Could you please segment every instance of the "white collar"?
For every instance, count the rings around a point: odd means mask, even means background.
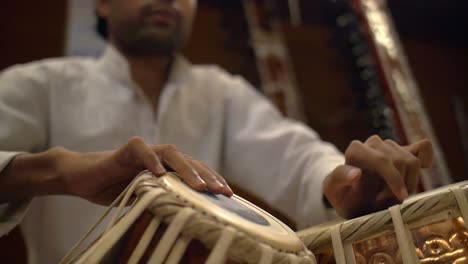
[[[125,58],[112,44],[108,44],[103,54],[98,61],[98,68],[109,74],[120,82],[123,82],[127,84],[134,84],[130,71],[130,67],[127,60]],[[178,54],[175,57],[169,76],[167,85],[172,83],[176,83],[181,81],[188,76],[189,71],[191,64],[186,58]]]

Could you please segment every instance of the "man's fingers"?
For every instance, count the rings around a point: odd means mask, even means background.
[[[207,186],[207,184],[201,177],[195,169],[185,158],[183,154],[178,151],[174,145],[157,145],[153,147],[154,152],[158,154],[162,159],[168,165],[176,172],[180,175],[185,182],[195,189],[200,191],[205,189]]]
[[[388,139],[383,141],[380,137],[376,136],[372,136],[366,141],[365,145],[367,145],[379,152],[383,154],[392,162],[394,167],[398,170],[404,181],[406,185],[407,192],[416,192],[418,182],[421,177],[420,166],[419,160],[416,157],[392,140]],[[391,189],[386,190],[390,191]],[[396,196],[400,198],[402,197]]]
[[[334,171],[325,179],[323,186],[324,190],[323,190],[328,199],[336,199],[336,201],[329,201],[333,204],[341,199],[348,189],[361,177],[362,173],[361,169],[348,165],[341,165],[336,167]]]
[[[422,168],[428,168],[432,167],[433,163],[434,153],[433,149],[432,144],[429,140],[425,139],[404,147],[404,149],[408,151],[418,158],[420,162]]]
[[[166,171],[163,166],[161,162],[157,156],[154,152],[152,148],[147,145],[142,138],[136,137],[131,139],[127,145],[133,155],[133,162],[136,166],[142,163],[145,168],[149,170],[156,175],[159,176],[163,175]]]
[[[210,171],[224,187],[222,193],[229,197],[233,195],[234,193],[233,191],[227,182],[222,176],[205,164],[201,162],[197,162],[206,169]]]
[[[398,200],[392,192],[388,187],[385,187],[383,191],[378,194],[376,198],[376,203],[374,203],[372,211],[377,211],[386,209],[389,207],[398,203]]]
[[[226,195],[227,196],[232,196],[232,191],[224,180],[222,181],[217,177],[216,173],[207,166],[204,165],[200,162],[195,160],[189,160],[189,161],[192,165],[198,172],[203,179],[204,179],[207,184],[207,189],[212,192],[215,193],[221,193]]]
[[[382,176],[384,180],[392,191],[400,200],[404,200],[408,195],[403,176],[395,167],[391,158],[381,152],[370,147],[359,141],[353,141],[345,152],[346,164],[375,172]]]
[[[218,174],[207,166],[178,151],[174,145],[147,145],[140,136],[131,139],[125,147],[121,149],[119,155],[122,165],[127,166],[134,167],[135,169],[143,167],[149,170],[157,176],[163,175],[166,171],[162,164],[162,160],[183,178],[182,179],[193,188],[200,191],[206,188],[214,193],[222,193],[228,196],[232,196],[234,194],[222,176]]]
[[[358,168],[353,166],[347,165],[340,165],[332,172],[332,176],[327,178],[327,185],[329,185],[335,187],[339,189],[350,186],[354,182],[361,176],[361,170]]]
[[[418,183],[422,176],[421,171],[421,164],[419,159],[411,153],[407,151],[407,150],[400,146],[395,142],[391,140],[385,140],[385,143],[389,148],[393,150],[394,156],[393,161],[396,167],[404,168],[404,172],[401,171],[405,177],[405,181],[407,186],[408,192],[413,193],[417,192]]]
[[[208,186],[208,190],[214,193],[221,193],[225,195],[230,197],[234,194],[232,190],[224,178],[215,171],[205,164],[192,158],[192,157],[184,153],[184,156],[194,167],[199,173],[202,178],[207,182]],[[222,187],[220,190],[220,186]]]

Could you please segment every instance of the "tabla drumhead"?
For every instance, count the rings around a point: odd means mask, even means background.
[[[315,258],[292,230],[276,218],[244,199],[235,195],[229,198],[225,196],[212,194],[206,191],[202,192],[195,191],[182,181],[176,174],[170,173],[157,178],[149,172],[142,172],[112,204],[121,203],[108,225],[108,228],[81,253],[75,254],[85,240],[110,211],[112,206],[108,210],[77,245],[63,258],[61,263],[112,263],[121,262],[138,263],[138,261],[178,263],[183,259],[188,260],[198,259],[209,264],[222,263],[226,260],[233,260],[242,263],[315,263]],[[135,193],[138,197],[128,211],[121,215],[123,208]]]
[[[169,191],[174,193],[181,199],[191,206],[215,218],[219,221],[232,226],[240,230],[273,247],[280,248],[286,251],[300,251],[304,249],[303,243],[291,229],[279,220],[265,211],[246,200],[236,195],[229,198],[223,195],[215,195],[208,192],[199,192],[192,189],[179,178],[175,175],[171,173],[159,178],[156,178],[157,184]]]

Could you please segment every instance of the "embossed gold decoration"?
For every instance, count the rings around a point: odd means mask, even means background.
[[[387,264],[411,264],[415,263],[430,264],[468,264],[468,225],[467,221],[468,217],[468,181],[466,181],[412,196],[399,205],[392,206],[388,209],[347,221],[337,220],[297,232],[298,235],[310,251],[316,255],[318,264],[338,263],[343,264],[351,263],[366,264],[376,263]]]
[[[417,247],[417,252],[420,259],[421,263],[433,264],[450,263],[468,263],[468,233],[465,229],[463,219],[460,217],[412,230],[412,234]]]
[[[447,264],[451,263],[462,264],[468,264],[468,233],[464,227],[464,222],[462,217],[452,219],[413,229],[411,231],[415,244],[415,249],[421,264]],[[397,241],[394,232],[386,232],[376,237],[358,242],[353,244],[356,264],[401,264],[402,262],[399,252]],[[333,252],[329,251],[318,255],[317,260],[319,264],[330,264],[335,263]]]

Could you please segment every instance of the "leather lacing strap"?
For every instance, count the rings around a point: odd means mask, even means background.
[[[332,227],[330,231],[335,259],[336,263],[339,264],[354,264],[356,263],[354,254],[354,250],[352,246],[352,243],[347,243],[343,244],[343,242],[341,234],[341,223]]]
[[[205,263],[208,264],[213,264],[224,263],[225,259],[226,259],[227,253],[234,238],[236,234],[236,230],[233,228],[228,226],[223,230],[216,244]]]
[[[296,255],[292,254],[288,254],[288,263],[292,264],[296,264],[300,263],[300,261]]]
[[[345,255],[347,262],[347,264],[356,264],[356,260],[354,252],[353,244],[351,243],[346,243],[343,245],[344,249]]]
[[[139,185],[139,183],[145,180],[151,179],[152,177],[148,175],[142,175],[135,178],[119,196],[112,203],[98,220],[85,234],[70,250],[63,258],[60,262],[60,264],[71,263],[75,261],[80,255],[79,254],[72,258],[72,257],[78,250],[82,245],[91,235],[109,214],[114,207],[121,201],[119,208],[123,205],[127,204],[130,195],[132,194],[135,187]],[[82,252],[86,251],[90,247],[98,240],[96,239],[85,249]],[[113,218],[117,219],[118,215],[116,212]],[[118,212],[122,211],[120,209]],[[132,192],[129,191],[132,190]]]
[[[187,207],[180,210],[174,218],[162,237],[150,258],[148,263],[156,264],[163,263],[170,251],[174,243],[179,236],[187,221],[195,212],[192,208]],[[181,256],[183,253],[181,251]]]
[[[308,250],[308,249],[304,244],[304,250],[306,254],[310,259],[311,260],[311,264],[317,264],[316,256],[314,255],[312,251]]]
[[[461,215],[464,220],[465,229],[468,230],[468,204],[467,199],[462,189],[458,187],[459,188],[449,189],[452,192],[456,199],[458,206],[460,210]]]
[[[135,190],[140,183],[144,181],[152,178],[151,176],[143,175],[134,180],[127,188],[124,192],[125,194],[121,201],[117,210],[108,224],[108,225],[104,232],[108,231],[114,226],[118,219],[124,207],[127,206],[128,202],[135,191]]]
[[[408,264],[413,264],[420,263],[419,259],[417,256],[413,240],[411,234],[405,225],[402,218],[399,205],[396,205],[389,208],[389,211],[391,215],[395,232],[396,234],[398,244],[403,263]]]
[[[159,226],[161,222],[161,218],[159,217],[154,216],[148,226],[145,230],[138,243],[132,254],[129,259],[128,263],[130,264],[134,264],[138,263],[141,258],[146,250],[151,241]]]
[[[137,219],[156,198],[161,195],[165,193],[165,190],[159,189],[153,189],[142,195],[133,208],[133,210],[131,210],[123,217],[119,221],[109,232],[105,233],[81,259],[85,263],[98,263],[102,258],[119,240],[126,232]]]
[[[261,245],[262,253],[259,263],[260,264],[268,264],[272,263],[273,259],[273,253],[271,247],[267,245]]]
[[[180,263],[180,261],[186,250],[192,238],[186,235],[181,235],[177,240],[167,259],[165,264],[176,264]]]
[[[346,262],[344,250],[342,242],[341,233],[340,234],[341,225],[339,224],[334,226],[331,229],[331,236],[334,254],[336,263],[339,264],[346,264]]]

